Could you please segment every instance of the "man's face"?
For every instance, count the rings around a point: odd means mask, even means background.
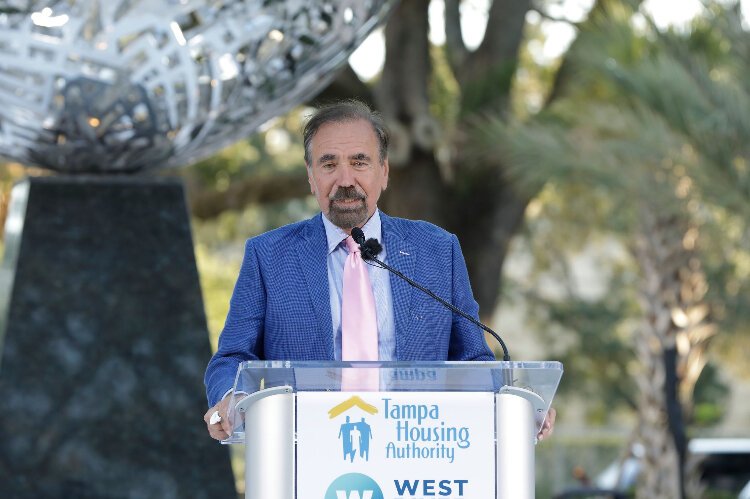
[[[311,164],[307,165],[309,184],[321,210],[333,224],[347,231],[356,226],[360,227],[374,214],[381,192],[387,187],[389,167],[387,159],[380,163],[378,139],[370,123],[363,120],[327,123],[320,127],[311,140]]]

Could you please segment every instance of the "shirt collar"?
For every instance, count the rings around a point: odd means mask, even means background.
[[[322,213],[322,217],[327,239],[328,249],[328,254],[332,253],[348,235],[345,231],[335,225]],[[381,220],[379,210],[377,207],[375,212],[365,224],[362,228],[365,235],[365,239],[375,238],[379,241],[381,240],[382,230]]]

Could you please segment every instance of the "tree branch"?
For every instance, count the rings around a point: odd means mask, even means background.
[[[380,110],[387,119],[398,119],[408,127],[414,118],[428,113],[429,108],[428,93],[428,84],[431,73],[428,34],[429,27],[428,18],[428,2],[408,0],[399,3],[390,18],[385,28],[386,46],[386,60],[381,79],[377,88],[377,100]]]
[[[563,60],[554,78],[550,92],[546,100],[545,107],[557,99],[564,93],[566,84],[574,79],[575,75],[572,61],[566,56]],[[575,25],[579,34],[568,49],[567,54],[573,53],[581,43],[579,38],[581,33],[593,25],[598,18],[607,15],[612,6],[610,1],[604,0],[596,0],[584,21]],[[643,0],[623,0],[636,12]]]
[[[344,68],[340,70],[332,82],[309,102],[310,104],[334,101],[338,100],[355,98],[364,102],[371,106],[375,105],[373,92],[368,85],[361,81],[351,66],[347,64]]]
[[[486,32],[483,41],[477,50],[469,54],[461,71],[456,77],[462,91],[462,112],[466,115],[478,111],[493,108],[500,112],[507,108],[510,92],[518,61],[518,52],[522,40],[526,14],[530,7],[531,0],[516,0],[510,1],[496,0],[491,4]]]
[[[445,16],[446,47],[448,60],[454,75],[460,74],[463,65],[469,53],[463,41],[460,20],[460,10],[459,8],[460,0],[445,0]]]
[[[566,18],[554,16],[548,13],[543,6],[547,3],[543,0],[532,0],[530,10],[536,12],[543,18],[550,21],[557,22],[561,22],[568,23],[574,26],[578,24]]]
[[[494,0],[490,8],[487,27],[483,41],[475,53],[477,59],[488,59],[498,61],[511,61],[517,59],[519,46],[522,39],[526,13],[531,9],[531,0],[516,0],[512,1]],[[500,25],[504,29],[496,29]]]
[[[228,210],[240,210],[252,203],[271,203],[289,200],[303,197],[309,193],[309,186],[306,180],[306,174],[304,170],[291,173],[256,176],[234,181],[226,191],[211,190],[196,190],[189,187],[187,195],[191,214],[200,219],[208,219],[213,218]]]

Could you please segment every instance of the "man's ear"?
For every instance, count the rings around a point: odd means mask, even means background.
[[[388,186],[389,174],[389,165],[388,158],[385,158],[384,163],[383,161],[384,175],[384,180],[383,184],[382,191],[386,190]]]
[[[306,163],[306,167],[308,179],[308,182],[310,186],[311,194],[315,195],[316,193],[315,188],[315,184],[312,175],[312,171],[310,166]]]

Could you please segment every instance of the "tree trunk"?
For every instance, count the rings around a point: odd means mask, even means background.
[[[428,33],[428,2],[424,0],[413,0],[400,3],[390,18],[385,30],[386,42],[386,60],[381,78],[375,90],[376,102],[391,131],[393,146],[389,156],[391,167],[389,187],[381,202],[384,209],[397,216],[422,219],[441,225],[444,219],[442,206],[446,188],[441,179],[434,153],[435,137],[421,137],[424,131],[421,127],[432,126],[429,136],[439,133],[439,127],[430,115],[428,89],[431,72]]]
[[[686,217],[644,209],[641,214],[640,229],[633,252],[642,272],[640,299],[645,319],[635,334],[636,354],[643,368],[636,379],[640,394],[639,422],[641,442],[644,447],[643,476],[638,488],[638,497],[659,498],[693,498],[701,495],[696,466],[688,456],[685,422],[695,383],[705,363],[705,349],[716,328],[708,322],[708,308],[703,301],[706,290],[705,279],[698,260],[693,253],[697,229],[689,226]]]
[[[463,147],[455,137],[445,137],[440,124],[431,116],[429,104],[429,84],[432,70],[427,36],[428,26],[427,8],[429,1],[402,1],[386,26],[386,64],[375,94],[377,104],[390,126],[395,144],[390,156],[392,182],[382,201],[384,209],[398,216],[428,220],[458,235],[466,258],[474,293],[484,317],[489,317],[495,309],[499,296],[501,271],[510,240],[520,227],[528,198],[520,197],[504,179],[502,163],[472,165],[459,153],[453,156],[451,167],[458,175],[446,175],[439,164],[435,153],[440,146],[459,151]],[[446,4],[447,47],[452,68],[460,87],[462,115],[466,116],[479,109],[503,112],[508,103],[527,11],[531,6],[531,1],[493,2],[490,9],[487,33],[481,46],[474,52],[467,51],[460,36],[457,0],[449,0]]]

